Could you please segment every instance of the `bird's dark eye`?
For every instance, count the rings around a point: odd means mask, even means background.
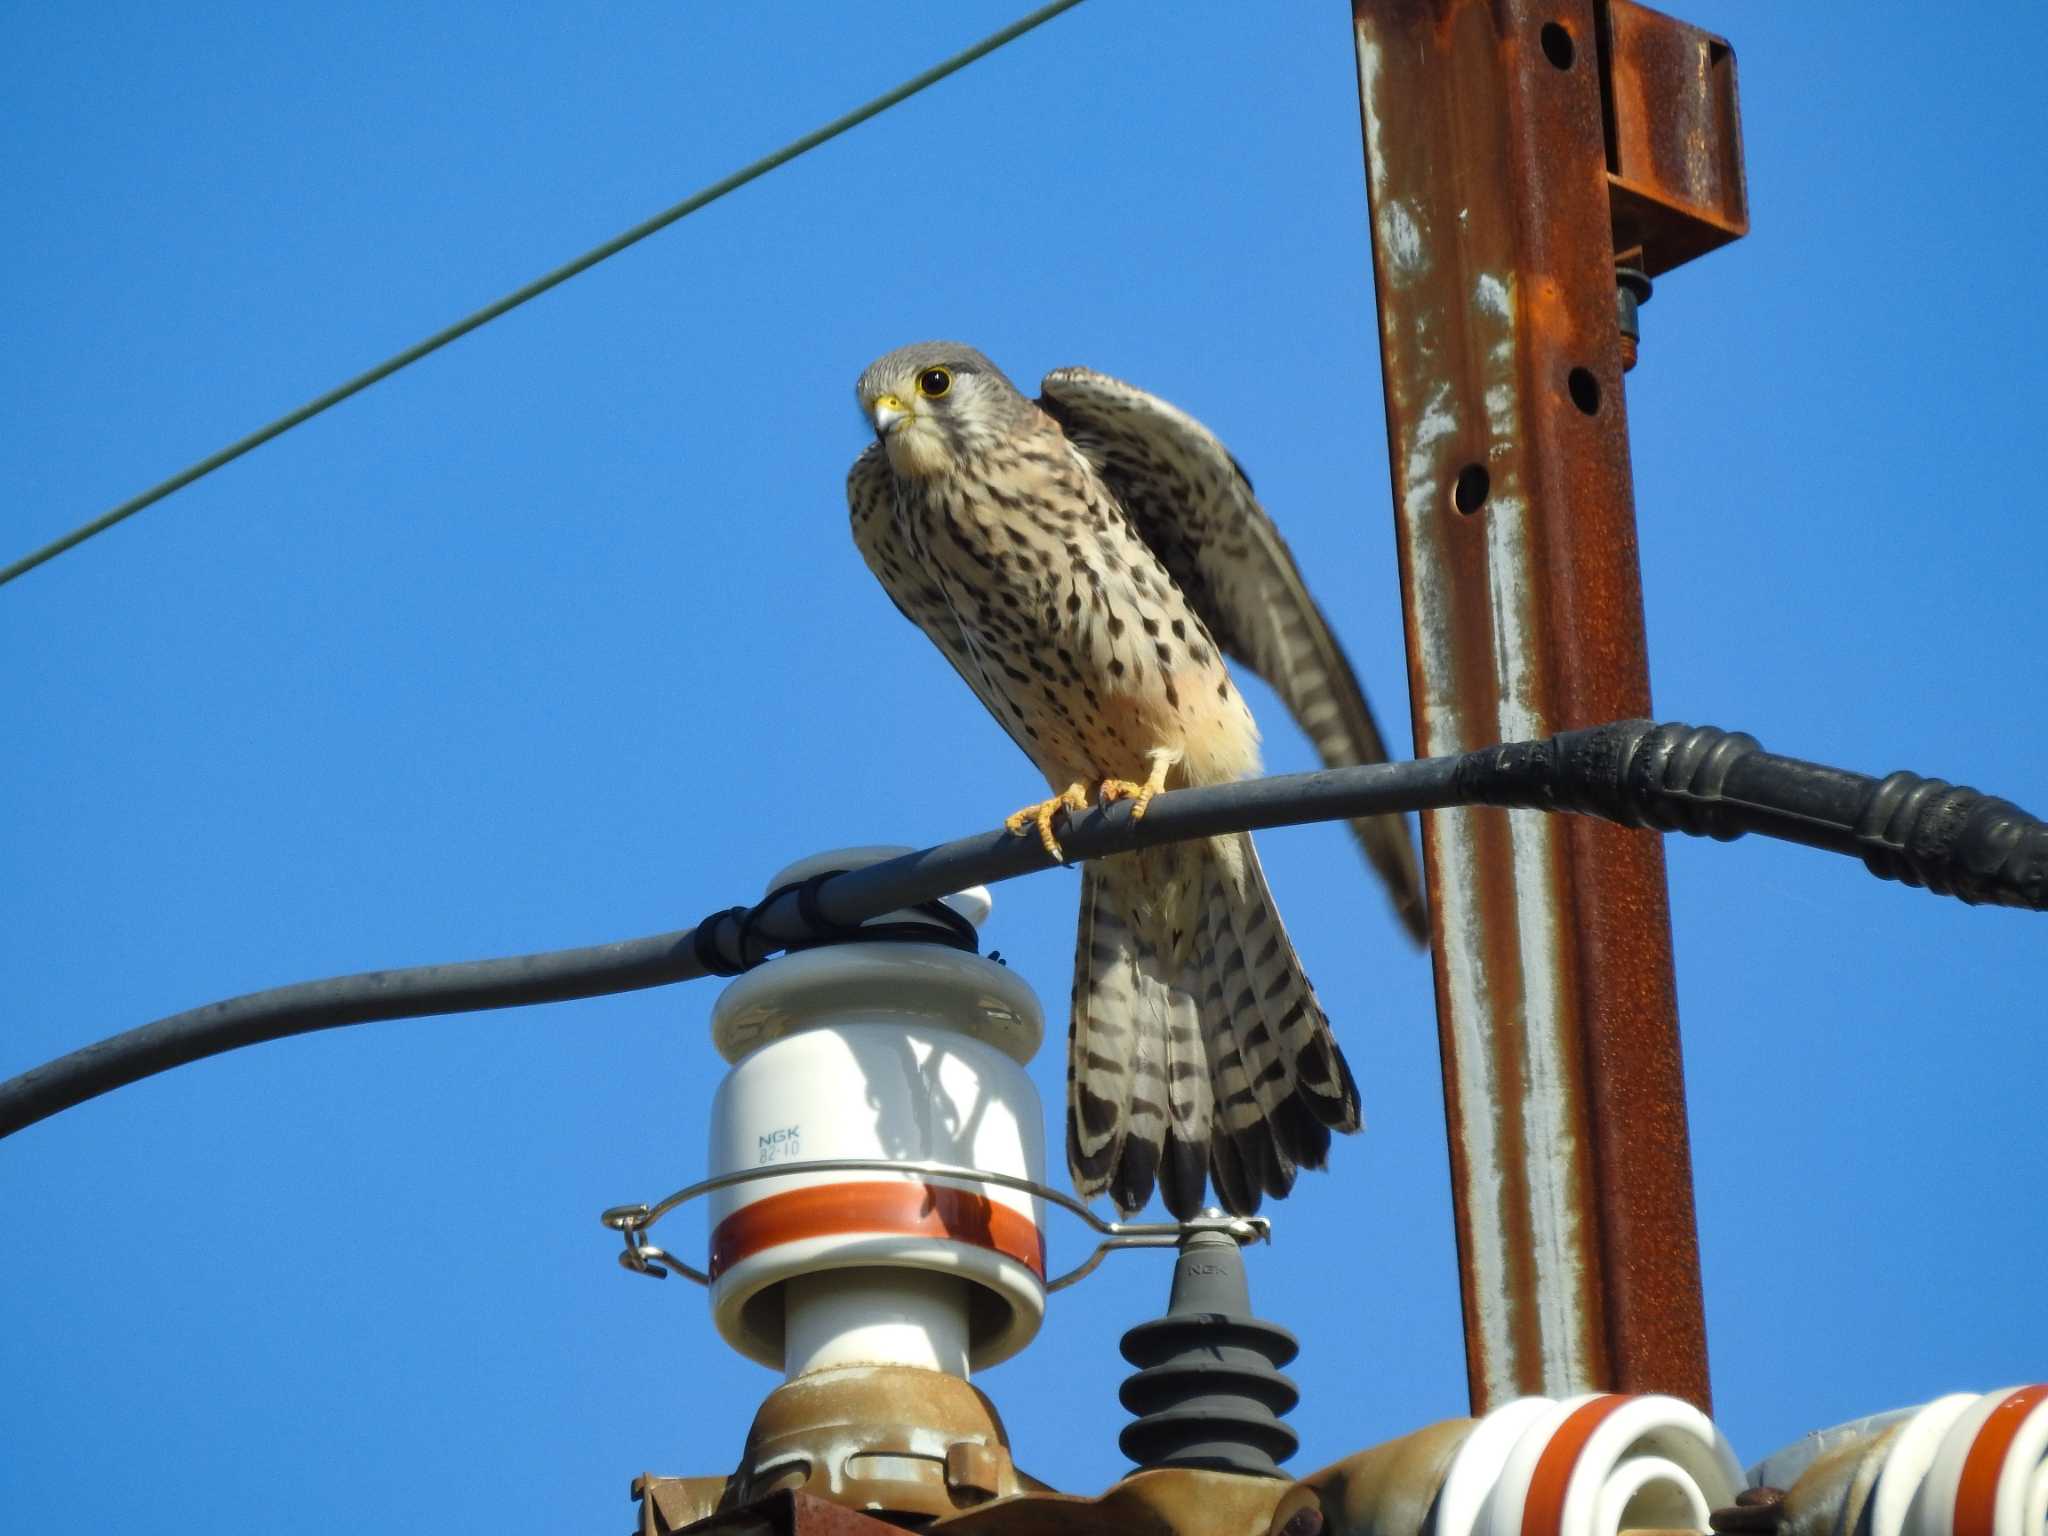
[[[933,367],[922,372],[918,377],[917,386],[919,393],[926,398],[938,398],[943,396],[949,391],[952,381],[952,373],[944,367]]]

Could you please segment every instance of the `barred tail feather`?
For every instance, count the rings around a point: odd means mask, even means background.
[[[1174,855],[1127,856],[1084,866],[1070,1037],[1068,1155],[1076,1186],[1085,1197],[1106,1191],[1125,1213],[1139,1209],[1157,1186],[1168,1208],[1183,1218],[1199,1210],[1209,1181],[1226,1209],[1249,1215],[1265,1194],[1286,1195],[1300,1166],[1322,1167],[1332,1131],[1353,1131],[1361,1124],[1356,1086],[1280,922],[1248,835],[1235,835],[1182,846]]]
[[[1111,1177],[1110,1194],[1120,1210],[1134,1211],[1150,1199],[1165,1150],[1168,1122],[1168,1020],[1171,1009],[1168,985],[1162,977],[1155,947],[1139,922],[1130,924],[1137,988],[1125,1132],[1120,1156]]]
[[[1294,1159],[1303,1166],[1323,1167],[1331,1131],[1350,1133],[1361,1128],[1362,1118],[1357,1087],[1278,915],[1249,834],[1224,839],[1241,857],[1242,880],[1230,904],[1230,920],[1245,953],[1248,984],[1269,1045],[1269,1059],[1258,1076],[1269,1086],[1260,1102],[1281,1133],[1294,1132],[1300,1143]],[[1245,1015],[1243,990],[1231,999],[1241,1024]]]
[[[1069,1035],[1067,1138],[1070,1175],[1084,1199],[1106,1190],[1120,1159],[1128,1130],[1138,987],[1135,947],[1122,911],[1102,899],[1104,882],[1099,866],[1090,863],[1083,868]]]
[[[1237,1070],[1219,1078],[1217,1119],[1229,1134],[1251,1190],[1243,1204],[1229,1207],[1243,1215],[1255,1210],[1261,1193],[1283,1198],[1292,1189],[1297,1165],[1279,1138],[1277,1124],[1270,1116],[1283,1105],[1269,1032],[1250,986],[1245,950],[1233,920],[1235,877],[1218,861],[1210,865],[1204,891],[1207,961],[1213,983],[1205,994],[1204,1013],[1218,1036],[1229,1043],[1219,1054],[1222,1063],[1236,1062]]]
[[[1203,1032],[1197,995],[1200,957],[1188,933],[1177,946],[1181,958],[1175,983],[1168,989],[1165,1028],[1166,1060],[1167,1142],[1160,1172],[1160,1190],[1163,1202],[1176,1217],[1185,1219],[1201,1212],[1211,1161],[1214,1096],[1213,1067]]]
[[[1220,1203],[1238,1214],[1255,1214],[1266,1188],[1272,1155],[1271,1140],[1262,1116],[1257,1113],[1243,1051],[1228,1011],[1217,936],[1216,866],[1205,863],[1200,893],[1200,915],[1197,933],[1201,970],[1200,1019],[1212,1075],[1214,1104],[1211,1149],[1211,1174]]]
[[[1218,840],[1229,846],[1217,872],[1218,942],[1228,1009],[1242,1045],[1253,1098],[1251,1111],[1261,1119],[1273,1152],[1267,1167],[1266,1192],[1280,1198],[1290,1191],[1299,1167],[1321,1168],[1326,1162],[1330,1131],[1302,1100],[1302,1076],[1296,1060],[1308,1021],[1328,1030],[1276,913],[1248,835]]]

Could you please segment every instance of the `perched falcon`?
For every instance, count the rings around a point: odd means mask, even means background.
[[[1054,857],[1056,811],[1129,795],[1143,805],[1162,788],[1226,783],[1258,772],[1258,730],[1222,659],[1228,655],[1270,681],[1331,767],[1383,760],[1384,748],[1355,676],[1243,472],[1210,431],[1162,399],[1085,368],[1052,372],[1035,404],[973,348],[929,342],[887,354],[861,374],[857,398],[877,437],[852,466],[847,489],[855,543],[894,602],[936,645],[1046,778],[1055,796],[1012,817],[1012,831],[1033,823]],[[1070,1035],[1067,1144],[1071,1174],[1083,1197],[1106,1191],[1126,1214],[1144,1205],[1156,1185],[1176,1216],[1194,1215],[1211,1180],[1224,1207],[1244,1214],[1291,1189],[1298,1167],[1323,1167],[1331,1133],[1361,1126],[1357,1089],[1277,914],[1249,835],[1232,834],[1088,862],[1083,869]],[[1395,816],[1352,823],[1412,934],[1425,932],[1421,886],[1405,821]]]

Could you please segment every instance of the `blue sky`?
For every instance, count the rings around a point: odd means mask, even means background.
[[[875,840],[925,844],[986,827],[1034,791],[1032,770],[869,579],[846,537],[841,482],[863,439],[850,385],[873,355],[930,335],[975,342],[1021,379],[1084,362],[1160,391],[1211,423],[1251,471],[1402,747],[1408,734],[1352,56],[1343,7],[1093,4],[1,591],[0,961],[9,980],[0,1075],[204,1000],[322,974],[555,947],[684,926],[811,850]],[[698,1178],[715,1061],[702,984],[575,1005],[340,1031],[235,1054],[127,1089],[0,1144],[0,1508],[23,1530],[137,1508],[158,1528],[620,1528],[635,1473],[727,1471],[769,1375],[719,1345],[696,1291],[623,1275],[597,1212]],[[13,7],[0,60],[9,237],[0,248],[0,526],[10,558],[1010,19],[1022,5],[959,2],[876,11],[841,7]],[[1910,766],[2048,808],[2039,737],[2045,535],[2038,509],[2043,157],[2034,107],[2048,11],[2013,3],[1953,27],[1901,3],[1844,12],[1699,0],[1683,11],[1737,46],[1755,234],[1660,283],[1628,395],[1658,713],[1751,730],[1772,748],[1875,773]],[[1717,1417],[1748,1461],[1816,1426],[1933,1395],[2048,1376],[2040,1326],[2044,920],[1933,900],[1816,853],[1754,842],[1669,846]],[[1300,1471],[1464,1408],[1464,1387],[1430,985],[1335,827],[1262,836],[1270,879],[1365,1090],[1369,1128],[1283,1208],[1251,1272],[1258,1307],[1303,1337]],[[1162,1304],[1168,1266],[1129,1254],[1053,1305],[1039,1344],[985,1378],[1027,1469],[1079,1493],[1119,1476],[1116,1335]],[[1003,887],[988,937],[1060,1016],[1073,938],[1071,873]],[[1263,696],[1272,769],[1306,767],[1307,750]],[[1051,1111],[1062,1066],[1050,1048],[1036,1070]]]

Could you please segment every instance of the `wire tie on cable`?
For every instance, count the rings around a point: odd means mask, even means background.
[[[949,943],[954,947],[973,954],[979,954],[979,933],[973,923],[949,905],[943,897],[917,904],[916,910],[936,919],[949,933],[945,936],[926,934],[923,941]]]
[[[846,872],[843,868],[819,872],[789,888],[794,890],[799,915],[811,933],[809,944],[832,942],[861,936],[863,932],[862,926],[837,923],[823,913],[818,900],[820,887],[828,880]]]
[[[692,945],[695,955],[706,974],[727,977],[738,976],[750,967],[742,960],[737,963],[727,958],[718,941],[718,928],[723,923],[732,923],[744,933],[743,924],[749,909],[735,906],[705,917],[693,930]]]

